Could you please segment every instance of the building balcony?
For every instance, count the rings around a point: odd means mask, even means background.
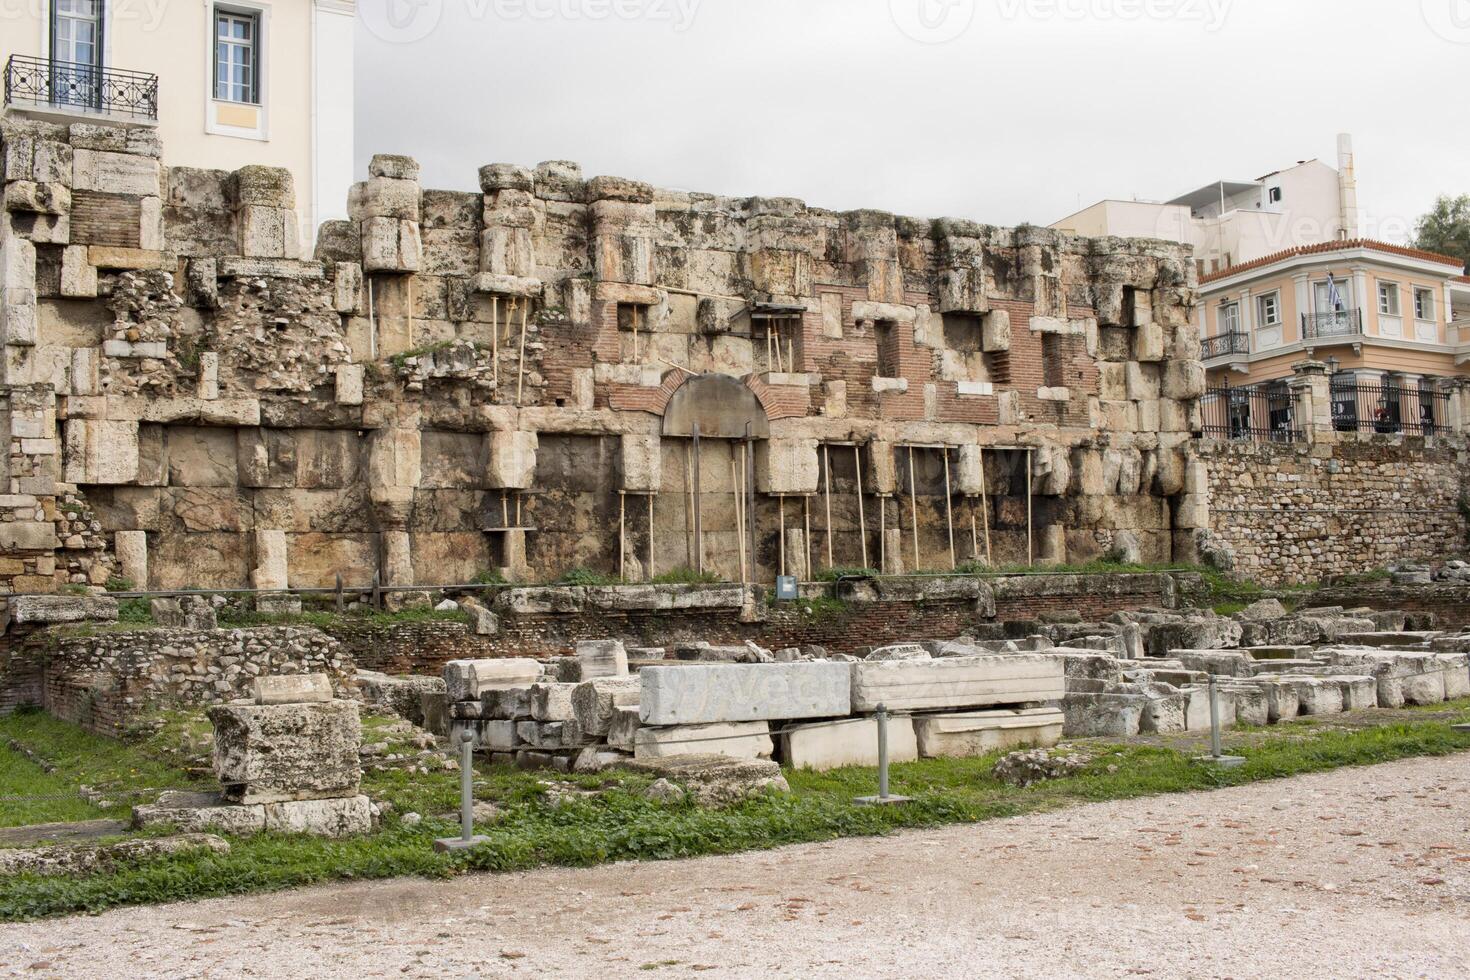
[[[1244,333],[1234,332],[1207,338],[1201,342],[1201,359],[1206,362],[1225,357],[1236,355],[1245,355],[1250,353],[1250,347],[1249,338]]]
[[[71,115],[90,115],[143,122],[157,122],[159,76],[141,72],[99,68],[94,66],[12,54],[6,65],[4,79],[4,105],[10,107]]]
[[[1337,340],[1358,338],[1364,334],[1363,323],[1363,314],[1361,309],[1355,309],[1313,314],[1302,314],[1302,335],[1304,342]]]

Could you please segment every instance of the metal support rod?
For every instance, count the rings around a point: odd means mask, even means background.
[[[375,314],[375,287],[373,278],[370,273],[367,277],[367,289],[369,324],[370,328],[369,335],[370,356],[372,360],[377,361],[378,343]]]
[[[811,545],[810,497],[803,497],[803,506],[805,527],[804,534],[804,543],[807,574],[810,579],[812,574]]]
[[[972,549],[971,553],[977,561],[980,556],[978,537],[978,527],[975,506],[975,498],[972,496],[968,498],[970,517],[970,524],[972,543]]]
[[[912,535],[914,562],[912,572],[917,573],[920,568],[920,559],[918,529],[918,517],[913,447],[909,446],[908,453],[911,499]]]
[[[866,535],[865,504],[864,506],[862,472],[860,447],[855,444],[853,448],[855,465],[857,501],[859,509],[860,537],[862,556],[862,566],[865,570],[869,566],[868,545]]]
[[[619,495],[619,582],[626,582],[625,567],[626,545],[626,493],[620,490]]]
[[[335,577],[335,585],[336,589],[335,604],[338,615],[345,613],[345,602],[343,590],[343,578],[339,571]]]
[[[737,547],[739,558],[739,565],[742,585],[747,583],[747,570],[742,509],[743,504],[741,483],[736,462],[732,457],[730,464],[735,511]]]
[[[884,802],[890,798],[889,781],[888,712],[885,704],[879,704],[876,710],[878,749],[878,759],[879,799]]]
[[[778,497],[779,513],[779,530],[780,534],[779,549],[779,575],[784,578],[786,574],[786,554],[784,493]]]
[[[693,569],[695,565],[694,554],[694,499],[692,473],[692,462],[689,444],[684,445],[685,466],[683,471],[684,481],[684,513],[686,529],[686,566]]]
[[[828,447],[824,444],[823,450],[824,491],[826,518],[826,531],[827,565],[829,570],[835,567],[833,540],[833,534],[831,500],[831,487],[830,454]]]
[[[704,542],[702,520],[702,484],[701,473],[700,428],[696,421],[692,428],[693,488],[694,506],[694,531],[696,547],[696,572],[702,574],[704,570]]]
[[[475,736],[470,728],[466,728],[461,735],[461,757],[460,761],[461,779],[461,840],[467,843],[474,839],[473,758]]]
[[[411,274],[407,279],[406,327],[407,325],[406,335],[408,339],[409,348],[413,350],[416,346],[414,331],[413,305],[414,297],[414,279]]]
[[[651,491],[648,495],[648,526],[649,530],[648,553],[647,580],[652,582],[654,578],[654,502],[656,494]]]
[[[948,447],[944,452],[945,496],[947,524],[952,570],[956,570],[958,565],[955,545],[952,501],[951,478]]]
[[[879,495],[880,508],[879,539],[880,561],[879,569],[881,573],[887,574],[888,569],[886,543],[886,495]]]
[[[499,339],[499,296],[492,296],[492,379],[498,387]]]
[[[1212,672],[1208,677],[1208,691],[1210,715],[1211,737],[1211,754],[1214,759],[1219,759],[1223,756],[1220,727],[1220,715],[1216,677]]]

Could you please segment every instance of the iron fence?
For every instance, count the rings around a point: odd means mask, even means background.
[[[4,104],[90,111],[142,119],[158,119],[158,76],[150,73],[102,68],[97,66],[12,54],[5,67]]]
[[[1294,400],[1289,386],[1283,381],[1248,386],[1209,388],[1201,402],[1203,436],[1220,439],[1292,442],[1302,438],[1302,431],[1296,415]]]
[[[1334,378],[1331,385],[1332,423],[1336,431],[1431,436],[1449,431],[1449,393],[1424,385],[1405,385],[1388,382],[1370,382],[1352,378],[1342,379]]]

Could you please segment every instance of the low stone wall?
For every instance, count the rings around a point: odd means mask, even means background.
[[[426,622],[406,623],[389,626],[345,621],[323,627],[323,631],[338,641],[343,654],[359,668],[393,675],[406,674],[438,675],[445,663],[453,660],[490,658],[501,655],[493,638],[476,635],[470,626],[457,622]]]
[[[1399,436],[1330,433],[1311,444],[1244,442],[1202,442],[1199,452],[1207,470],[1211,530],[1234,551],[1236,572],[1243,578],[1271,585],[1305,583],[1382,568],[1397,562],[1439,560],[1466,552],[1467,521],[1461,510],[1461,488],[1466,472],[1466,460],[1457,436],[1429,440]]]
[[[25,655],[15,661],[18,669],[0,676],[0,690],[32,695],[10,697],[11,707],[35,702],[52,714],[103,734],[122,736],[142,711],[166,704],[207,705],[249,696],[252,679],[267,674],[326,673],[340,693],[352,693],[355,667],[336,640],[315,629],[291,627],[262,628],[208,631],[173,629],[100,630],[74,634],[45,629],[32,634],[21,644]]]
[[[1368,608],[1379,610],[1402,610],[1409,613],[1429,613],[1434,615],[1434,627],[1441,629],[1455,629],[1470,626],[1470,583],[1437,583],[1430,585],[1399,586],[1384,582],[1378,583],[1329,587],[1313,592],[1310,602],[1315,606],[1341,606],[1347,609]]]

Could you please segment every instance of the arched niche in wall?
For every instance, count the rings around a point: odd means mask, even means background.
[[[664,413],[662,434],[667,437],[691,437],[697,422],[700,437],[714,439],[767,439],[770,435],[769,421],[764,407],[754,392],[739,379],[723,374],[706,374],[690,378],[671,396]]]

